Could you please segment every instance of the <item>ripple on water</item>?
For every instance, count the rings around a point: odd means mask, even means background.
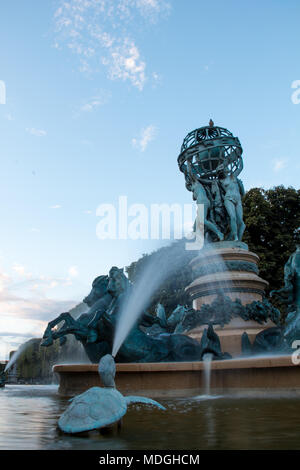
[[[163,399],[159,400],[166,407],[167,411],[136,405],[131,406],[123,420],[123,427],[119,433],[115,427],[113,432],[104,436],[96,432],[77,437],[62,435],[57,428],[57,420],[68,404],[68,400],[57,396],[57,386],[8,386],[0,391],[0,449],[96,449],[100,450],[119,449],[221,449],[300,449],[298,434],[300,423],[300,394],[292,391],[262,393],[237,391],[229,395],[202,395],[181,399]]]

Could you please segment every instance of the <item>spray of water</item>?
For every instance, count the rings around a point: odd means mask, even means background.
[[[213,356],[213,354],[211,353],[207,353],[203,355],[204,369],[204,376],[205,394],[206,396],[210,396],[210,392],[211,372],[211,364]]]
[[[191,259],[191,252],[185,251],[183,243],[177,242],[167,248],[155,253],[149,260],[139,279],[135,283],[129,298],[124,302],[116,328],[112,355],[115,357],[119,349],[142,312],[148,307],[151,297],[163,282],[177,270],[186,266]]]
[[[19,357],[21,355],[28,345],[28,344],[26,341],[25,343],[21,344],[17,351],[14,352],[11,357],[4,370],[4,372],[7,372],[15,363]]]
[[[193,252],[185,250],[185,244],[178,242],[154,254],[150,259],[140,277],[135,283],[132,293],[122,307],[116,329],[112,355],[115,357],[119,349],[142,312],[148,307],[151,298],[160,285],[173,274],[187,265],[191,261],[192,257],[199,255],[198,251]],[[217,265],[222,265],[222,269],[227,270],[222,257],[218,254],[218,250],[214,250],[214,258]],[[212,245],[208,248],[213,250]],[[217,273],[212,276],[218,277]]]
[[[220,281],[220,274],[228,272],[226,264],[223,258],[219,253],[219,249],[215,248],[213,243],[206,242],[205,249],[199,252],[199,259],[203,258],[203,262],[201,264],[201,268],[203,275],[209,275],[216,284],[217,286]],[[226,291],[232,287],[232,282],[229,278],[227,279],[222,276],[222,284],[218,290],[223,291],[226,296]],[[209,262],[208,263],[207,255],[210,254]]]

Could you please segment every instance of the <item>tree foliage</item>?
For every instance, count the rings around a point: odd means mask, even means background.
[[[53,376],[52,367],[56,364],[77,362],[81,363],[87,360],[86,354],[81,344],[73,336],[69,335],[67,341],[64,345],[60,345],[59,340],[54,341],[52,345],[48,347],[40,347],[41,338],[35,338],[28,340],[22,352],[19,356],[16,362],[17,368],[17,379],[23,381],[33,381],[39,383],[47,383],[52,381]]]
[[[250,250],[256,253],[260,258],[259,268],[260,270],[260,276],[269,282],[269,290],[277,289],[281,287],[283,283],[283,275],[284,265],[287,261],[289,257],[295,250],[297,241],[299,243],[300,213],[300,191],[290,187],[278,186],[271,189],[265,190],[261,188],[253,188],[246,193],[243,203],[244,209],[244,218],[246,225],[244,240],[248,245]]]

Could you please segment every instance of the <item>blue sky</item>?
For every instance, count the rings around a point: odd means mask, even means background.
[[[244,149],[244,170],[241,176],[247,189],[256,186],[269,187],[280,184],[299,187],[299,142],[300,106],[292,103],[292,83],[299,78],[299,2],[291,0],[240,1],[236,0],[207,2],[200,0],[75,0],[64,1],[12,0],[2,5],[0,19],[0,80],[6,84],[6,104],[0,104],[1,174],[0,315],[0,359],[28,337],[40,335],[47,321],[79,301],[86,295],[95,276],[107,272],[111,265],[124,266],[159,245],[160,241],[98,240],[96,208],[103,203],[117,204],[119,195],[127,195],[129,203],[191,203],[191,194],[186,191],[183,178],[177,167],[177,158],[183,138],[190,130],[207,124],[211,117],[218,126],[226,127],[239,137]]]

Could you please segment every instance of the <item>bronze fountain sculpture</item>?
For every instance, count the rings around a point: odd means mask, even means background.
[[[249,349],[249,338],[242,334],[251,324],[254,332],[253,341],[258,336],[257,349],[268,349],[271,343],[286,349],[286,343],[282,343],[281,330],[279,326],[280,313],[265,297],[264,292],[268,283],[258,276],[258,256],[249,251],[242,239],[245,228],[243,217],[242,199],[244,192],[242,181],[238,178],[243,168],[242,149],[239,139],[226,129],[216,126],[211,119],[209,125],[190,132],[184,139],[178,159],[179,169],[183,172],[187,189],[191,191],[198,207],[195,229],[196,233],[204,227],[205,237],[204,249],[190,262],[195,279],[186,289],[193,301],[193,308],[179,305],[167,319],[162,305],[157,305],[156,316],[143,311],[115,357],[117,362],[163,362],[201,360],[206,350],[212,350],[216,360],[229,356],[221,352],[222,346],[214,336],[213,325],[220,334],[238,320],[240,324],[240,343]],[[42,340],[42,346],[51,345],[56,338],[65,343],[67,334],[72,334],[82,343],[91,362],[96,363],[106,354],[111,354],[116,326],[122,306],[134,288],[120,268],[112,267],[108,276],[102,275],[94,280],[91,292],[84,300],[89,309],[76,320],[67,312],[60,315],[48,324]],[[296,255],[286,268],[286,285],[280,294],[291,295],[290,273]],[[201,330],[198,342],[195,335],[187,336],[198,326]],[[291,316],[287,319],[293,330],[298,315]],[[299,309],[298,293],[296,313]],[[209,334],[204,334],[205,324]],[[287,326],[285,337],[290,334]]]
[[[183,141],[178,161],[179,169],[184,173],[187,189],[193,192],[193,197],[197,204],[204,204],[204,224],[207,236],[210,241],[224,240],[241,241],[243,236],[245,226],[243,219],[242,198],[244,194],[243,184],[238,178],[243,168],[242,149],[239,139],[226,129],[215,126],[211,119],[209,125],[190,132]]]

